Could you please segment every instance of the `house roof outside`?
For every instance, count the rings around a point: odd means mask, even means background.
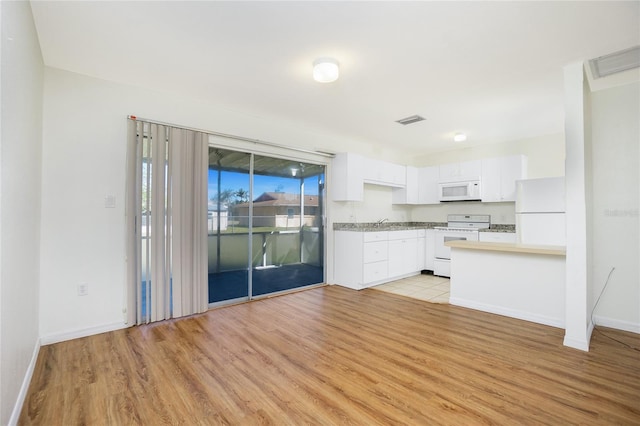
[[[296,194],[279,192],[265,192],[254,200],[254,207],[277,206],[289,206],[296,207],[300,206],[300,194]],[[318,195],[304,195],[304,202],[305,206],[318,206]],[[248,207],[250,203],[239,203],[233,207]]]

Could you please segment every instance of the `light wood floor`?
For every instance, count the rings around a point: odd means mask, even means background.
[[[355,291],[331,286],[209,311],[203,315],[117,331],[42,347],[20,420],[21,425],[228,424],[272,424],[277,425],[332,424],[430,424],[554,424],[640,424],[640,353],[605,337],[601,332],[634,346],[640,346],[639,335],[604,329],[593,334],[590,353],[562,347],[563,330],[447,305],[438,305],[374,290]]]

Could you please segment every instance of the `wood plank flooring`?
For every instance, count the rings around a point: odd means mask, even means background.
[[[606,337],[610,336],[638,348],[640,335],[605,329],[594,332],[590,353],[562,347],[563,330],[448,305],[438,305],[374,290],[352,291],[335,285],[213,310],[197,316],[122,330],[42,347],[19,423],[23,425],[225,424],[236,425],[355,424],[359,425],[436,424],[474,425],[479,424],[566,424],[640,425],[640,353]]]

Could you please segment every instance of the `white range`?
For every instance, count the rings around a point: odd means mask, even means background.
[[[434,274],[439,276],[450,277],[450,257],[451,249],[445,245],[445,242],[456,240],[479,241],[479,229],[485,229],[490,227],[490,215],[465,215],[453,214],[448,216],[447,227],[435,227],[435,247]]]

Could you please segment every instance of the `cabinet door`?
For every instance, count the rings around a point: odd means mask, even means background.
[[[367,242],[363,244],[363,262],[366,263],[376,262],[380,261],[387,260],[388,252],[387,254],[388,248],[387,241],[380,241],[376,242]]]
[[[404,257],[403,270],[402,274],[410,274],[420,270],[418,266],[418,238],[410,238],[412,239],[403,240],[403,249]]]
[[[482,162],[481,198],[483,202],[497,202],[501,201],[502,182],[501,181],[501,159],[497,158],[490,158],[488,159],[483,159]]]
[[[522,155],[518,155],[516,156],[506,157],[502,160],[500,169],[501,173],[500,186],[501,184],[501,201],[515,201],[516,197],[516,188],[515,181],[517,180],[526,178],[526,158]]]
[[[426,269],[426,237],[422,237],[417,239],[417,250],[416,248],[417,256],[417,270],[420,271]]]
[[[389,242],[389,246],[388,269],[389,277],[395,277],[399,276],[403,274],[403,264],[404,260],[403,247],[403,240],[391,240]]]
[[[478,179],[481,175],[481,169],[482,169],[480,160],[474,160],[470,161],[466,161],[459,164],[460,175],[463,179],[468,180],[474,180]]]
[[[388,270],[387,261],[382,261],[380,262],[368,263],[363,266],[363,284],[367,284],[387,279],[388,277]]]
[[[418,238],[405,238],[407,239],[389,240],[389,249],[388,270],[390,278],[397,277],[413,273],[419,270],[417,257],[418,255],[418,250],[417,246],[418,242]]]
[[[419,171],[416,167],[406,166],[406,186],[402,188],[393,188],[392,195],[392,204],[419,204]]]
[[[444,164],[439,166],[439,182],[446,182],[455,181],[459,179],[460,173],[460,163],[450,163],[448,164]]]
[[[366,159],[363,177],[365,182],[388,186],[402,187],[406,185],[406,167],[402,165],[398,165],[380,160],[372,159]]]
[[[477,180],[481,175],[481,160],[473,160],[464,162],[445,164],[439,166],[439,182],[455,182],[465,180]]]
[[[425,265],[424,269],[432,271],[434,270],[435,248],[435,229],[427,229],[426,233],[425,248]]]
[[[526,178],[526,158],[522,155],[485,159],[482,160],[482,202],[504,202],[515,201],[516,190],[515,187],[515,180]]]
[[[432,167],[424,167],[419,169],[418,178],[418,189],[419,187],[418,200],[418,204],[439,204],[438,186],[439,172],[439,168],[436,166]]]
[[[350,153],[339,153],[333,158],[331,166],[331,186],[330,190],[333,201],[362,201],[364,197],[364,179],[363,175],[365,166],[364,161],[364,157]]]

